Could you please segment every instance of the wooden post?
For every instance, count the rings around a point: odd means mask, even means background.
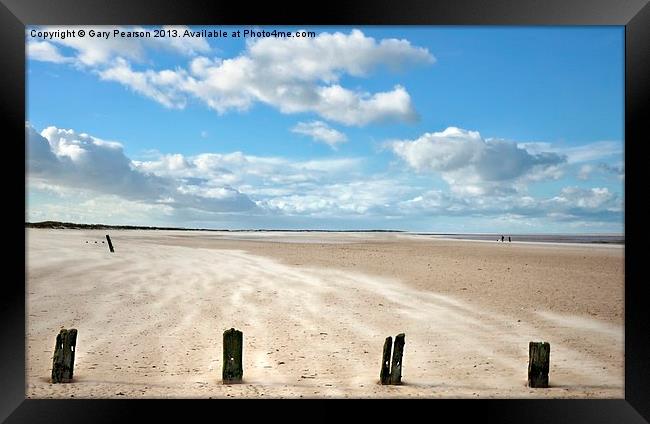
[[[392,344],[392,338],[390,336],[386,338],[383,349],[382,362],[380,376],[380,383],[383,385],[390,384],[390,367]]]
[[[67,330],[63,328],[57,336],[56,341],[51,378],[52,378],[52,383],[64,383],[71,382],[73,377],[75,351],[77,334],[77,330],[73,329]]]
[[[106,234],[106,238],[109,246],[110,252],[113,253],[114,251],[114,249],[110,238],[108,234]]]
[[[223,364],[222,379],[224,384],[241,382],[243,375],[242,357],[243,343],[243,333],[232,328],[223,332]]]
[[[548,387],[548,378],[550,358],[550,344],[546,342],[531,342],[529,344],[529,355],[528,378],[528,386],[534,388],[544,388]]]
[[[401,333],[396,336],[394,345],[392,361],[390,376],[390,384],[395,385],[401,384],[401,378],[402,362],[403,350],[405,342],[405,333]]]

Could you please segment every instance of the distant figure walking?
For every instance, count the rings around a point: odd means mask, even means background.
[[[504,237],[502,234],[501,238],[501,242],[504,242]]]
[[[508,236],[508,241],[511,242],[511,236]]]

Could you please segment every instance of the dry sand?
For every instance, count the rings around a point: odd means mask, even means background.
[[[26,398],[73,397],[77,398],[368,397],[624,398],[624,250],[622,246],[568,245],[472,242],[392,233],[236,233],[164,231],[109,231],[116,251],[112,255],[103,241],[106,231],[27,229],[26,305],[27,309]],[[49,384],[55,337],[61,327],[79,329],[73,384]],[[221,384],[222,332],[232,326],[244,332],[244,384],[226,385]],[[384,338],[406,333],[402,386],[380,386],[378,380]],[[528,341],[544,340],[551,343],[550,389],[526,388]]]

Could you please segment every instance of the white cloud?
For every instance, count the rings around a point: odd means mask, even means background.
[[[150,214],[153,222],[174,222],[185,226],[188,222],[215,223],[224,222],[224,214],[231,214],[229,225],[239,227],[264,222],[300,223],[307,226],[314,222],[356,220],[356,226],[379,225],[388,222],[437,222],[440,217],[501,222],[560,222],[564,224],[581,222],[618,224],[622,219],[623,202],[620,195],[605,187],[565,187],[554,195],[536,196],[519,189],[510,180],[484,181],[478,175],[472,176],[466,168],[475,166],[476,152],[458,152],[446,144],[434,149],[436,160],[440,149],[448,160],[423,162],[421,170],[440,169],[453,189],[433,188],[428,176],[405,171],[369,174],[364,170],[365,160],[357,158],[318,159],[299,161],[286,158],[249,155],[242,152],[222,153],[204,153],[192,156],[149,153],[147,160],[133,161],[125,156],[121,144],[71,130],[48,127],[39,134],[26,123],[28,188],[60,199],[40,207],[29,216],[82,217],[87,221],[103,216],[101,210],[104,203],[115,212],[113,221]],[[454,130],[445,137],[486,144],[477,133],[473,135]],[[530,171],[517,178],[517,184],[525,184]],[[95,203],[86,203],[92,199],[104,199]]]
[[[439,190],[430,190],[422,192],[413,197],[397,202],[397,209],[401,215],[415,217],[432,216],[462,217],[466,219],[487,218],[499,221],[506,218],[523,223],[528,220],[545,220],[555,222],[621,222],[623,205],[619,196],[605,188],[581,188],[572,186],[561,189],[557,195],[548,197],[536,197],[515,193],[503,195],[483,196],[466,196],[456,193],[450,193]]]
[[[201,37],[153,37],[152,28],[134,27],[94,26],[73,27],[74,30],[84,29],[87,35],[83,37],[52,38],[48,44],[54,43],[62,47],[73,50],[74,56],[69,57],[79,66],[92,67],[109,64],[117,58],[122,58],[143,63],[146,59],[146,50],[150,48],[168,51],[185,56],[192,56],[209,53],[211,49],[206,39]],[[152,37],[135,38],[113,37],[113,30],[124,31],[150,32]],[[42,26],[34,28],[40,31],[46,31],[52,33],[59,31],[64,31],[72,28],[63,26]],[[186,30],[187,26],[163,26],[162,29],[169,30],[177,30],[180,35]],[[109,31],[111,35],[107,38],[99,37],[90,37],[90,31],[94,31],[95,33]],[[46,56],[38,55],[34,56],[28,51],[29,59],[52,61]]]
[[[234,152],[227,154],[207,153],[189,157],[178,155],[162,155],[155,160],[136,162],[137,169],[163,177],[172,177],[187,184],[187,189],[195,193],[202,193],[214,184],[223,184],[226,177],[229,184],[255,201],[259,209],[271,214],[290,215],[303,215],[315,217],[360,216],[367,214],[379,214],[405,192],[411,193],[414,189],[396,183],[393,179],[376,177],[366,182],[361,176],[362,160],[354,158],[326,159],[302,161],[293,161],[279,157],[263,157]]]
[[[241,152],[234,152],[226,154],[212,153],[205,153],[189,157],[178,154],[160,155],[153,160],[133,162],[134,166],[143,172],[165,177],[212,181],[217,181],[235,186],[239,184],[255,185],[270,184],[278,185],[330,181],[331,177],[343,174],[352,176],[357,175],[362,163],[362,159],[350,158],[329,159],[300,161],[293,161],[279,157],[267,157],[247,155]]]
[[[102,80],[116,81],[130,88],[136,92],[154,100],[169,108],[184,108],[186,105],[186,99],[184,94],[179,90],[179,86],[183,84],[183,77],[180,73],[168,70],[158,71],[148,70],[144,72],[134,71],[126,60],[118,57],[112,67],[97,72]]]
[[[30,182],[72,188],[94,192],[101,195],[115,195],[129,201],[135,201],[150,204],[167,204],[175,209],[184,208],[192,208],[215,212],[222,212],[248,210],[254,207],[254,203],[246,196],[227,185],[219,186],[213,185],[201,191],[188,190],[182,181],[162,176],[158,176],[139,170],[132,161],[124,155],[121,144],[104,140],[82,133],[54,127],[48,127],[39,134],[27,123],[25,129],[27,147],[27,175]],[[178,169],[184,166],[182,157],[171,157],[166,165],[171,169]]]
[[[614,175],[621,180],[624,180],[625,176],[625,166],[623,162],[618,163],[620,164],[613,164],[599,163],[597,166],[598,170],[606,174]]]
[[[310,97],[299,98],[297,102],[288,106],[280,105],[280,109],[289,113],[293,112],[312,111],[327,119],[349,125],[363,126],[373,122],[381,122],[402,121],[411,122],[417,120],[417,114],[411,102],[410,96],[404,87],[397,85],[390,91],[376,93],[372,94],[364,92],[354,92],[337,85],[333,85],[325,87],[320,87],[315,91],[316,97],[314,102]]]
[[[78,37],[54,38],[50,41],[56,44],[71,51],[70,57],[74,59],[75,64],[79,66],[97,66],[108,63],[118,57],[120,57],[141,62],[145,60],[145,48],[142,39],[115,38],[111,37],[107,39],[87,36],[85,37]],[[59,26],[44,26],[37,29],[40,31],[45,31],[49,32],[64,31],[71,28]],[[87,32],[112,30],[114,27],[83,27]],[[28,58],[39,60],[37,57],[33,58]],[[81,28],[74,28],[78,30]]]
[[[184,44],[177,40],[152,42],[148,39],[107,39],[69,38],[53,41],[76,51],[75,64],[93,70],[103,79],[117,82],[170,108],[184,108],[188,98],[196,98],[219,113],[235,110],[245,111],[258,102],[273,106],[283,113],[314,113],[322,118],[347,125],[362,126],[375,122],[398,121],[414,121],[418,117],[406,88],[398,84],[385,91],[371,93],[362,90],[345,88],[340,84],[341,76],[364,77],[381,66],[393,70],[412,64],[430,64],[436,61],[428,50],[411,45],[407,40],[385,39],[379,41],[365,35],[359,30],[353,30],[349,34],[324,32],[313,38],[262,38],[248,41],[245,49],[239,56],[224,59],[199,56],[192,60],[187,69],[145,70],[134,69],[130,61],[141,63],[145,61],[147,48],[163,46],[185,54],[194,55],[207,53],[209,46],[192,38]],[[50,26],[49,30],[62,29]]]
[[[563,188],[558,196],[553,197],[548,203],[551,203],[566,209],[602,210],[603,209],[616,212],[621,210],[621,206],[617,201],[617,197],[614,193],[610,192],[608,188],[601,188],[597,187],[588,189],[572,186]]]
[[[315,167],[323,172],[311,173],[305,171],[312,168],[311,164],[286,162],[281,160],[263,170],[252,164],[262,159],[243,155],[247,164],[239,169],[231,168],[240,177],[236,187],[253,198],[260,209],[283,215],[336,218],[357,216],[369,218],[374,217],[410,219],[414,218],[447,216],[471,218],[477,216],[503,219],[505,215],[522,220],[533,218],[556,220],[562,215],[573,215],[575,220],[581,219],[614,221],[620,218],[621,201],[614,193],[599,188],[575,191],[571,188],[563,189],[558,196],[536,197],[513,190],[494,190],[487,194],[468,196],[463,192],[433,189],[415,184],[410,175],[374,175],[354,174],[351,170],[359,170],[358,165],[323,161]],[[564,202],[558,201],[556,197],[571,199]],[[270,159],[266,158],[267,167]],[[220,166],[227,166],[221,161]]]
[[[359,181],[362,160],[354,158],[318,159],[303,161],[294,161],[279,157],[264,157],[235,152],[226,154],[205,153],[194,156],[185,156],[181,154],[166,154],[144,161],[130,161],[135,173],[173,185],[173,189],[163,189],[154,201],[154,196],[146,196],[147,201],[162,203],[164,198],[171,197],[175,200],[169,206],[182,207],[191,202],[178,196],[202,199],[228,200],[233,193],[240,193],[253,200],[257,206],[257,212],[288,215],[301,214],[312,216],[359,215],[381,208],[390,203],[391,199],[405,189],[395,186],[394,180],[384,179],[365,182]],[[57,150],[68,151],[67,147]]]
[[[348,138],[344,134],[330,127],[325,123],[321,121],[313,121],[311,122],[300,122],[291,129],[292,132],[304,135],[310,136],[313,140],[322,142],[335,149],[338,144],[345,142]]]
[[[590,161],[601,159],[622,154],[623,143],[614,141],[601,141],[579,146],[561,149],[561,152],[567,156],[569,163],[574,163]]]
[[[246,55],[258,64],[263,65],[273,77],[292,80],[337,82],[343,72],[358,77],[366,76],[377,66],[384,65],[394,70],[409,64],[432,63],[436,60],[427,49],[412,46],[408,40],[384,39],[378,42],[373,38],[364,35],[362,31],[356,29],[347,34],[339,32],[331,33],[324,32],[313,38],[260,38],[249,42]]]
[[[211,48],[206,38],[193,36],[191,37],[179,36],[189,29],[187,26],[182,26],[165,25],[161,28],[167,32],[176,30],[179,35],[178,37],[162,37],[150,39],[146,39],[146,42],[151,42],[154,47],[158,47],[169,50],[176,53],[187,56],[193,56],[210,52]]]
[[[614,164],[609,164],[600,162],[598,163],[590,163],[582,165],[579,169],[577,174],[577,178],[584,181],[589,179],[593,176],[608,177],[614,177],[622,181],[624,180],[625,176],[624,163]]]
[[[41,61],[59,63],[69,62],[73,58],[64,57],[60,52],[56,46],[49,42],[45,41],[31,41],[27,43],[27,56],[31,59]]]
[[[577,175],[577,178],[581,180],[587,180],[594,171],[596,168],[594,165],[590,164],[585,164],[580,167],[580,168]]]
[[[42,202],[36,201],[27,208],[27,220],[34,222],[49,220],[83,223],[109,223],[115,225],[171,225],[176,212],[173,207],[163,204],[154,204],[128,200],[116,195],[107,195],[76,191],[75,193],[64,198],[59,197],[58,202]],[[41,188],[31,186],[31,190],[41,190]]]
[[[483,139],[478,132],[450,127],[441,132],[426,133],[414,140],[394,141],[388,144],[392,151],[412,168],[419,172],[438,172],[456,193],[470,195],[484,195],[490,193],[506,193],[517,189],[517,184],[527,178],[532,180],[556,176],[559,171],[557,166],[565,162],[564,157],[552,152],[541,152],[532,153],[512,142],[495,139]]]
[[[417,118],[408,93],[404,87],[397,85],[389,91],[371,93],[350,90],[338,84],[343,74],[362,78],[381,65],[392,69],[415,63],[433,63],[436,59],[425,49],[412,46],[407,40],[387,39],[377,41],[358,30],[352,30],[349,34],[337,33],[322,33],[314,38],[265,38],[248,41],[246,50],[238,57],[223,60],[200,57],[193,60],[189,68],[191,75],[186,86],[188,91],[205,102],[210,107],[221,113],[231,109],[245,110],[257,101],[275,106],[283,113],[313,112],[324,118],[348,125],[364,125],[374,122],[395,120],[400,121],[411,121]]]
[[[450,127],[442,132],[427,133],[415,140],[398,141],[392,142],[392,150],[409,165],[417,171],[450,171],[468,166],[474,159],[483,142],[478,132],[467,131],[454,127]]]
[[[551,152],[566,156],[568,164],[572,164],[598,160],[608,158],[615,156],[621,156],[623,153],[623,143],[619,141],[599,141],[591,143],[585,144],[578,146],[565,147],[555,146],[550,143],[542,142],[518,143],[519,147],[528,151],[532,154],[536,154],[542,152]]]
[[[383,178],[364,181],[352,181],[348,179],[333,183],[305,184],[271,197],[258,201],[258,206],[273,211],[290,215],[307,215],[317,217],[366,216],[386,215],[393,212],[390,207],[400,195],[413,190],[395,184],[395,180]]]

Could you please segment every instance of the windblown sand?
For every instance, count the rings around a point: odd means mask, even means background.
[[[26,398],[78,398],[369,397],[624,398],[624,250],[622,246],[573,245],[460,241],[393,233],[246,233],[162,231],[109,231],[116,253],[109,253],[103,231],[27,229],[26,234],[26,359]],[[73,384],[50,384],[55,335],[63,327],[79,329]],[[221,381],[223,331],[232,327],[244,332],[244,383],[224,386]],[[406,333],[401,386],[381,386],[378,382],[384,338]],[[546,389],[526,388],[529,340],[551,342],[550,388]]]

